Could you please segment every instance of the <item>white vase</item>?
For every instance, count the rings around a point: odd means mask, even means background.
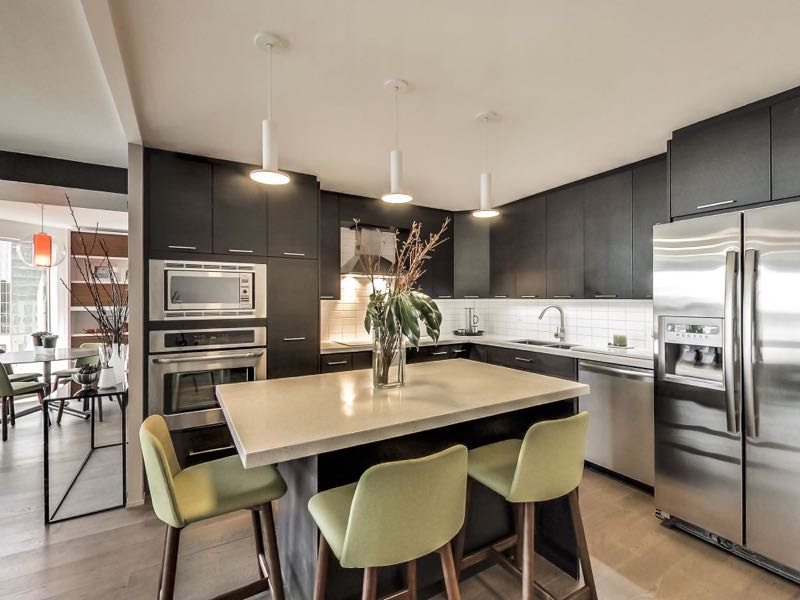
[[[125,371],[127,360],[127,353],[128,349],[127,344],[112,344],[111,349],[110,356],[106,356],[101,348],[101,363],[108,366],[102,368],[98,382],[98,387],[112,387],[122,383],[125,379]]]
[[[100,372],[97,384],[98,388],[109,388],[114,387],[120,382],[117,381],[115,372],[113,367],[105,367],[100,369]]]

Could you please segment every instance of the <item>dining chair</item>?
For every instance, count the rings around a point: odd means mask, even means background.
[[[44,410],[44,400],[46,384],[34,381],[17,381],[13,382],[10,380],[4,365],[0,365],[0,401],[2,404],[0,411],[2,414],[2,441],[5,442],[8,437],[8,430],[9,420],[12,427],[15,426],[17,416],[22,416]],[[38,398],[39,404],[36,408],[27,410],[17,415],[14,406],[15,399],[22,396],[29,396],[35,394]]]
[[[19,373],[15,373],[11,364],[5,364],[4,366],[9,379],[12,382],[22,382],[37,381],[44,376],[40,373],[32,372]],[[5,353],[5,349],[0,349],[0,353]]]
[[[71,379],[72,375],[79,372],[82,367],[88,365],[99,366],[100,362],[99,354],[94,356],[82,357],[74,360],[72,368],[59,370],[52,373],[53,381],[52,389],[55,390],[62,380],[67,380]],[[91,341],[80,345],[80,349],[84,350],[95,349],[100,349],[104,344]],[[60,426],[67,400],[62,400],[59,405],[56,423]],[[83,399],[83,412],[89,411],[89,398]],[[99,417],[102,422],[102,404],[99,404]],[[98,404],[102,401],[98,399]]]

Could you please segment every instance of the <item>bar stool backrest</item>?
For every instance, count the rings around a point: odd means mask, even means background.
[[[159,519],[173,527],[180,528],[186,524],[180,513],[174,493],[173,480],[181,471],[174,449],[166,422],[161,415],[150,415],[142,424],[139,432],[148,483],[154,510]]]
[[[461,444],[422,458],[379,464],[368,469],[359,480],[352,503],[342,551],[341,565],[346,568],[376,567],[404,563],[416,559],[439,549],[451,540],[460,529],[464,521],[467,475],[467,449]]]
[[[582,480],[589,420],[589,414],[585,411],[567,418],[536,423],[528,430],[522,444],[508,500],[517,503],[538,502],[560,497],[576,489]]]

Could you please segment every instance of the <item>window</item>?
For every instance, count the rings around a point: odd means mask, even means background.
[[[0,347],[10,352],[23,350],[30,345],[30,336],[32,332],[46,329],[47,317],[47,270],[34,268],[26,265],[23,258],[30,262],[32,258],[32,243],[0,239]]]

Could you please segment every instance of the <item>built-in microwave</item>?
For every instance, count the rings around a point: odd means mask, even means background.
[[[149,260],[149,320],[253,318],[266,318],[266,264],[202,262],[197,261]]]

